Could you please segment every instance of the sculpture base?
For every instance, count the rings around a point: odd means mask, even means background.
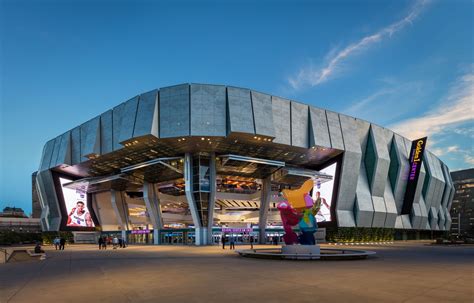
[[[284,245],[286,246],[282,246],[281,253],[284,254],[289,254],[308,255],[320,255],[320,246],[318,245]]]

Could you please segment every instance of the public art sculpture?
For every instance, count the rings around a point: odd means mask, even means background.
[[[293,190],[285,189],[281,192],[286,200],[278,203],[277,207],[279,210],[285,232],[285,234],[283,238],[286,245],[298,244],[307,245],[315,245],[314,233],[317,231],[317,222],[315,217],[321,206],[321,199],[318,194],[315,202],[309,194],[310,190],[314,188],[314,183],[312,179],[309,179],[298,189]],[[301,232],[299,236],[293,231],[292,227],[298,225]]]

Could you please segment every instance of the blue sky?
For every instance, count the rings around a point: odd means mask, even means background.
[[[246,87],[359,117],[393,129],[411,139],[428,134],[431,149],[453,170],[474,167],[473,142],[474,135],[473,6],[471,1],[268,1],[207,1],[21,1],[0,0],[1,70],[0,105],[0,207],[15,205],[31,212],[31,173],[37,169],[43,145],[48,140],[137,94],[154,88],[187,82],[225,84]]]

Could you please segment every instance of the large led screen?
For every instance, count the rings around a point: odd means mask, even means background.
[[[88,208],[87,194],[85,190],[77,189],[72,189],[64,187],[64,183],[65,184],[73,181],[71,180],[60,177],[59,179],[61,186],[62,193],[65,206],[68,217],[67,218],[66,226],[71,227],[95,227],[91,214]]]
[[[313,199],[321,198],[321,207],[319,212],[317,213],[316,218],[317,222],[327,222],[332,220],[331,215],[331,208],[333,196],[333,192],[335,179],[336,175],[337,162],[319,171],[322,173],[332,176],[332,178],[330,181],[322,182],[317,181],[313,190]]]

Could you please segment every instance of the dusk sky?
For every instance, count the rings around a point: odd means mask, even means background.
[[[474,98],[473,17],[474,5],[472,1],[262,1],[162,1],[26,1],[0,0],[1,71],[0,100],[0,207],[17,206],[31,213],[31,174],[38,169],[42,149],[45,142],[136,95],[152,89],[182,83],[210,83],[245,87],[365,119],[391,129],[411,139],[428,136],[428,148],[440,157],[452,171],[474,166]]]

